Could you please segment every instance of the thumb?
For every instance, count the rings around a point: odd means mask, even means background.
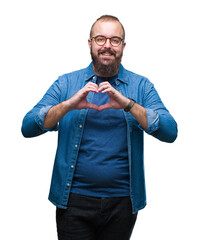
[[[99,106],[95,104],[89,103],[88,103],[86,107],[91,109],[98,110],[99,110]]]
[[[103,110],[112,108],[111,104],[109,103],[111,102],[107,103],[103,105],[99,106],[98,110],[100,111]]]

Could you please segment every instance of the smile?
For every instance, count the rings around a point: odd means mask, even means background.
[[[104,50],[106,49],[102,50],[98,52],[98,57],[101,53],[103,56],[115,56],[116,54],[115,55],[114,51],[108,49]]]
[[[113,55],[110,53],[102,53],[102,55],[109,56]]]

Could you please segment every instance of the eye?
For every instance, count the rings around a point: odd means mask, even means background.
[[[96,41],[99,43],[103,43],[105,40],[105,38],[101,36],[100,36],[96,38]]]
[[[121,40],[119,38],[115,37],[111,38],[112,45],[113,44],[118,45],[119,44]]]

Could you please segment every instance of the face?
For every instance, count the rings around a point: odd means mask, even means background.
[[[118,73],[119,69],[119,66],[122,58],[123,52],[123,50],[126,44],[127,43],[123,42],[118,46],[116,47],[111,45],[109,38],[103,46],[98,46],[95,41],[94,39],[89,39],[88,41],[91,53],[91,55],[93,62],[93,69],[96,74],[103,77],[109,77],[113,76]],[[117,21],[104,21],[98,20],[100,21],[96,22],[93,28],[92,37],[94,37],[100,35],[104,36],[108,38],[115,36],[122,38],[123,38],[123,30],[119,22]]]

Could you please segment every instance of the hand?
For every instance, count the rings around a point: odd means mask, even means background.
[[[69,104],[71,109],[80,109],[89,108],[97,110],[99,110],[99,107],[96,105],[88,102],[87,100],[87,96],[89,92],[93,92],[98,93],[98,85],[92,82],[89,82],[80,90],[72,97],[69,100],[68,98]]]
[[[69,99],[58,104],[52,107],[47,114],[44,121],[44,127],[46,128],[50,128],[54,127],[65,114],[74,109],[80,109],[89,108],[94,109],[100,111],[108,108],[121,109],[126,107],[129,103],[129,99],[125,97],[115,89],[111,86],[109,82],[105,82],[101,83],[98,88],[98,85],[92,82],[89,82],[80,90],[73,96]],[[96,105],[88,102],[87,100],[87,96],[90,91],[92,92],[99,93],[101,90],[102,94],[107,92],[110,98],[110,101],[106,104],[99,106]]]
[[[107,92],[109,96],[110,100],[109,102],[103,105],[99,106],[98,110],[100,111],[106,109],[110,108],[117,109],[122,109],[126,108],[129,103],[130,100],[124,96],[114,88],[112,86],[109,82],[103,82],[99,85],[98,92],[106,93]]]

